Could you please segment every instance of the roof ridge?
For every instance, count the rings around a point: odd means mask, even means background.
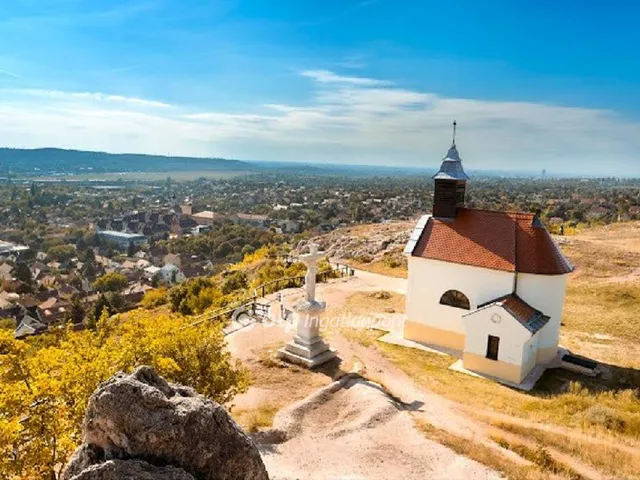
[[[489,214],[498,216],[516,216],[520,215],[524,216],[528,218],[532,217],[536,214],[528,212],[508,211],[485,209],[471,208],[465,207],[458,210],[463,211],[470,211],[479,212],[485,214]]]

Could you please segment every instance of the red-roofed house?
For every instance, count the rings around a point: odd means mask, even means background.
[[[563,308],[567,278],[573,267],[563,255],[536,214],[478,210],[465,207],[466,176],[454,141],[438,173],[434,176],[435,184],[433,214],[421,217],[404,251],[409,257],[408,264],[407,319],[404,326],[404,337],[409,340],[460,352],[464,368],[516,384],[520,384],[536,365],[545,365],[557,357],[560,322]]]

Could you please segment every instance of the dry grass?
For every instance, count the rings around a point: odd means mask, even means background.
[[[246,393],[233,399],[240,402],[237,407],[230,405],[233,418],[244,428],[249,431],[254,432],[271,426],[275,415],[283,407],[301,400],[317,389],[331,382],[331,378],[324,373],[313,371],[276,360],[275,353],[282,346],[282,342],[276,342],[255,352],[252,358],[245,360],[244,365],[248,368],[251,378],[251,389]]]
[[[541,471],[572,480],[582,480],[584,477],[554,458],[544,446],[540,445],[533,448],[521,443],[509,441],[501,437],[492,437],[492,440],[503,448],[510,450],[539,467]]]
[[[497,428],[526,439],[532,440],[541,445],[552,447],[573,457],[605,474],[618,478],[640,478],[640,450],[634,453],[628,449],[624,449],[612,442],[605,442],[594,439],[588,440],[545,430],[526,427],[512,423],[499,421],[491,423]]]
[[[329,317],[341,314],[347,314],[357,316],[370,316],[377,313],[404,313],[406,306],[406,297],[401,294],[381,290],[376,292],[358,292],[348,297],[342,306],[330,306],[326,316]]]
[[[611,335],[621,339],[633,342],[640,342],[640,282],[599,282],[580,280],[570,280],[568,285],[563,320],[564,327],[569,330],[590,333],[595,333]]]
[[[447,431],[439,429],[430,424],[421,421],[417,422],[419,430],[428,438],[446,446],[456,452],[500,472],[512,480],[532,480],[563,479],[575,479],[562,472],[558,474],[535,463],[529,466],[517,463],[504,455],[500,455],[495,449],[466,437],[457,436]]]
[[[640,328],[640,231],[640,222],[629,222],[584,230],[563,245],[563,250],[576,266],[576,271],[569,279],[561,332],[561,343],[577,352],[603,362],[637,370],[627,371],[625,375],[636,378],[630,384],[640,387]]]
[[[275,415],[285,405],[281,403],[265,403],[253,409],[239,409],[233,412],[233,416],[238,424],[248,431],[254,433],[263,428],[268,428],[272,426]]]
[[[392,253],[390,254],[386,254],[380,259],[374,259],[370,262],[366,262],[356,259],[352,259],[348,260],[348,263],[351,267],[362,270],[387,276],[401,278],[407,278],[407,261],[401,253]]]
[[[564,373],[557,371],[547,371],[541,385],[530,394],[511,389],[491,381],[468,376],[448,369],[454,358],[383,343],[377,343],[375,347],[380,350],[417,383],[424,386],[437,393],[475,409],[480,408],[535,421],[574,428],[583,431],[626,438],[631,441],[640,437],[640,400],[633,389],[595,392],[588,389],[576,382],[572,382],[566,392],[553,392],[545,389],[548,384],[554,385],[553,377]],[[364,332],[351,338],[365,345],[372,345],[372,340],[381,334],[378,332]],[[606,407],[609,417],[594,415],[594,409]]]
[[[344,327],[339,331],[344,337],[350,341],[357,343],[366,347],[372,347],[376,345],[377,339],[380,335],[379,331],[368,330],[356,328],[348,327]]]
[[[603,279],[630,274],[640,263],[640,252],[630,251],[631,245],[622,246],[610,243],[603,239],[591,239],[586,232],[584,235],[579,235],[562,244],[562,250],[577,268],[574,278],[578,279],[584,277],[592,279]]]
[[[279,399],[286,403],[292,403],[305,397],[314,390],[329,383],[332,379],[320,372],[310,370],[284,362],[276,358],[276,351],[284,344],[279,342],[261,349],[257,355],[257,359],[245,363],[249,370],[251,377],[251,386],[266,389],[273,389],[277,391]]]

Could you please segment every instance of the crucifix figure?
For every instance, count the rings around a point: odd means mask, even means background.
[[[324,363],[336,357],[336,351],[323,341],[320,335],[320,320],[326,308],[326,303],[316,300],[316,288],[317,262],[324,256],[324,252],[319,252],[317,243],[309,243],[309,253],[299,256],[299,260],[308,268],[305,277],[305,296],[293,305],[294,321],[296,328],[296,334],[294,338],[278,351],[278,357],[284,360],[311,368]]]
[[[299,259],[307,267],[307,271],[305,275],[305,282],[306,300],[310,302],[315,301],[316,278],[317,272],[317,261],[322,258],[323,252],[318,252],[318,245],[312,242],[309,246],[309,253],[300,256]]]

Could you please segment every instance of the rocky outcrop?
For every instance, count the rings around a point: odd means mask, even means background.
[[[62,477],[66,480],[106,480],[126,478],[136,479],[197,480],[269,479],[257,448],[249,438],[220,405],[197,394],[193,389],[168,383],[150,367],[140,367],[129,375],[120,373],[98,387],[89,400],[84,424],[84,441],[72,457]]]
[[[75,480],[121,480],[125,479],[146,480],[195,480],[195,477],[191,475],[182,469],[169,466],[163,467],[157,467],[140,460],[111,460],[87,467],[78,474],[72,477]]]
[[[415,222],[393,222],[385,224],[363,225],[341,228],[313,239],[313,241],[319,244],[322,250],[326,251],[328,256],[336,260],[361,259],[368,261],[375,261],[389,255],[401,254],[413,228]],[[302,240],[293,253],[298,255],[308,243]]]

